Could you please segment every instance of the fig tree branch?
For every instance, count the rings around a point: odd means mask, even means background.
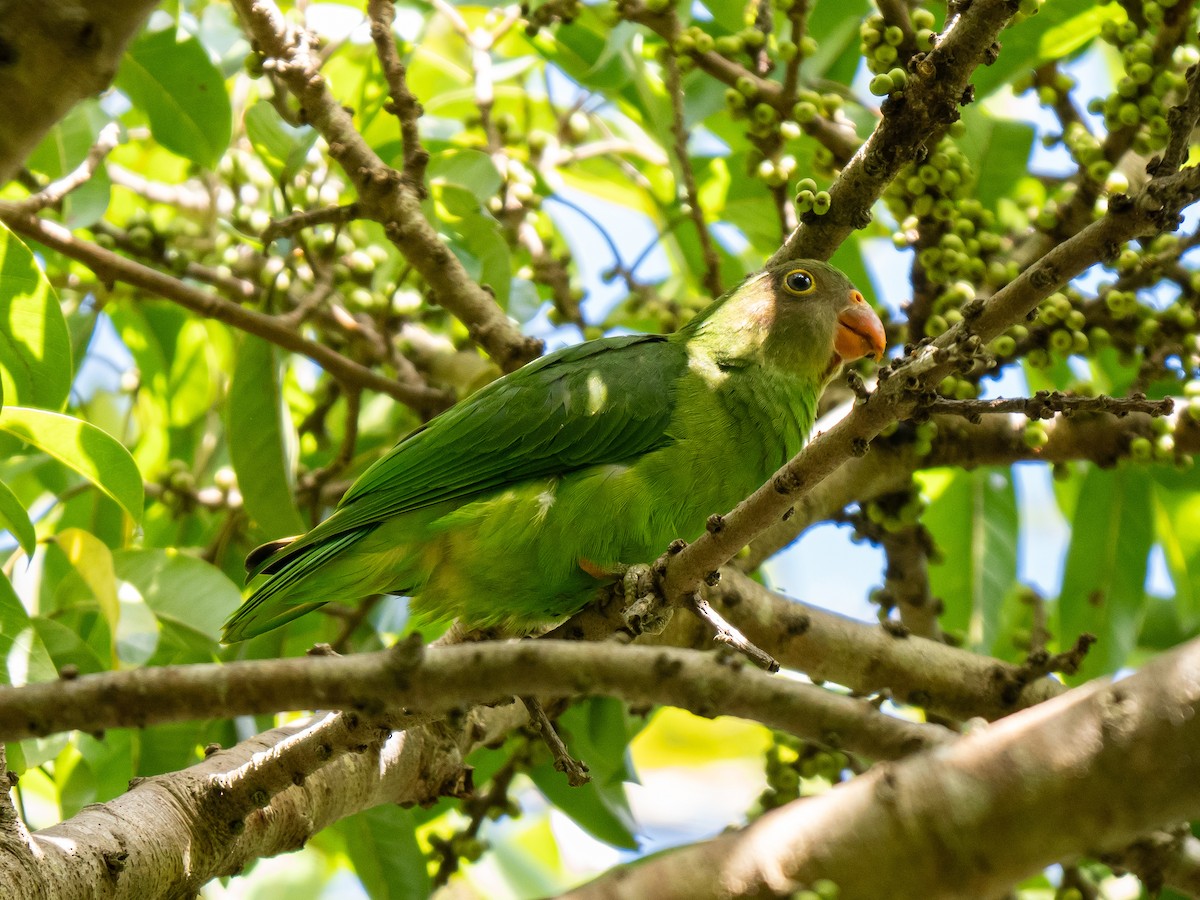
[[[329,155],[341,166],[358,191],[358,206],[365,217],[381,222],[389,239],[432,288],[437,301],[466,325],[472,338],[508,372],[541,354],[541,341],[522,335],[516,324],[503,312],[490,292],[473,281],[422,212],[418,193],[402,173],[385,164],[356,130],[351,113],[336,99],[320,70],[321,62],[306,33],[290,24],[271,0],[236,0],[234,5],[250,37],[267,59],[264,67],[283,82],[300,103],[306,121],[315,127],[327,141]]]
[[[880,714],[867,704],[817,687],[746,669],[738,655],[708,655],[689,650],[553,641],[482,642],[427,649],[422,655],[408,642],[393,650],[342,657],[317,657],[139,669],[0,689],[0,736],[10,741],[72,729],[91,731],[109,727],[138,727],[167,721],[273,712],[288,709],[339,708],[371,718],[387,717],[387,711],[401,705],[409,713],[443,713],[475,704],[510,700],[514,696],[554,698],[609,694],[637,703],[666,703],[707,716],[726,714],[753,719],[818,742],[837,734],[840,747],[873,758],[895,758],[948,739],[950,732]],[[387,718],[393,726],[403,726],[403,719]]]
[[[896,763],[884,764],[817,797],[804,798],[765,815],[743,830],[610,872],[566,896],[580,900],[654,896],[660,898],[786,896],[823,878],[837,883],[839,900],[886,897],[898,900],[1001,896],[1020,880],[1050,864],[1099,853],[1121,851],[1147,830],[1171,827],[1200,813],[1200,785],[1194,777],[1195,748],[1200,745],[1200,641],[1193,641],[1151,661],[1133,675],[1116,682],[1100,679],[937,749]],[[863,865],[863,847],[870,847],[870,865]]]

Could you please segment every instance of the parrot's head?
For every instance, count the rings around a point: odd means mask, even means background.
[[[842,272],[827,263],[814,260],[795,259],[775,264],[751,276],[686,326],[719,359],[753,362],[811,377],[814,382],[824,383],[844,363],[869,355],[880,360],[886,348],[883,324],[862,295]]]

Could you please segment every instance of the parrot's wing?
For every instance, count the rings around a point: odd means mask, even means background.
[[[274,570],[301,551],[344,533],[373,525],[392,517],[445,501],[465,499],[524,480],[568,473],[586,466],[625,461],[671,442],[667,429],[675,405],[675,389],[687,363],[685,346],[660,335],[637,335],[600,339],[557,351],[488,386],[403,439],[389,454],[370,467],[347,492],[333,515],[304,536],[261,562],[253,574]]]

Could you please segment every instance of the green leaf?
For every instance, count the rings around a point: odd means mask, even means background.
[[[38,409],[18,407],[7,407],[0,412],[0,431],[13,435],[56,459],[83,476],[127,510],[135,521],[140,521],[144,505],[143,483],[137,467],[127,449],[108,434],[90,424],[69,416]]]
[[[111,660],[102,660],[91,646],[70,628],[56,620],[38,617],[32,620],[34,627],[55,665],[59,670],[68,665],[74,666],[80,674],[91,674],[108,670]]]
[[[230,455],[247,512],[270,538],[299,534],[306,529],[294,502],[290,481],[293,435],[282,404],[278,369],[273,346],[248,334],[244,338],[229,392],[228,434]]]
[[[372,900],[419,900],[429,896],[430,886],[425,857],[417,841],[415,820],[411,812],[394,805],[372,808],[341,820],[333,828],[345,838],[346,851],[363,886]]]
[[[563,773],[555,770],[552,763],[547,762],[530,769],[528,774],[545,797],[595,838],[621,848],[636,850],[639,846],[635,836],[636,824],[628,808],[623,785],[600,786],[595,779],[579,787],[571,787]]]
[[[581,86],[615,94],[631,79],[626,53],[638,32],[637,26],[624,21],[614,27],[603,25],[592,10],[587,10],[588,14],[580,16],[571,28],[555,29],[552,33],[553,43],[539,46],[547,61],[559,66]]]
[[[978,199],[986,205],[992,206],[1002,197],[1011,196],[1018,181],[1028,174],[1028,162],[1034,139],[1034,129],[1025,123],[994,118],[978,107],[972,106],[963,109],[963,120],[966,125],[965,133],[958,143],[972,164],[977,178],[975,192]]]
[[[1137,640],[1146,601],[1145,582],[1148,555],[1154,540],[1154,520],[1150,476],[1144,468],[1125,466],[1110,471],[1091,467],[1084,478],[1072,524],[1072,536],[1067,555],[1059,604],[1059,638],[1062,647],[1069,647],[1081,633],[1092,633],[1100,639],[1085,658],[1079,681],[1115,671],[1125,663]]]
[[[115,641],[120,623],[121,604],[118,598],[117,583],[112,554],[109,548],[95,536],[79,528],[67,528],[55,536],[54,540],[84,582],[100,609]]]
[[[547,762],[530,770],[531,777],[546,797],[595,837],[620,847],[637,849],[636,824],[625,793],[624,782],[637,780],[629,760],[628,745],[636,730],[630,728],[623,702],[612,698],[588,698],[567,710],[558,720],[558,727],[573,756],[587,764],[592,781],[580,787],[571,787],[563,774]]]
[[[60,409],[69,393],[72,375],[70,338],[64,318],[52,288],[28,247],[0,222],[0,402]]]
[[[127,50],[115,83],[147,117],[155,139],[169,150],[205,168],[212,169],[228,147],[232,130],[232,110],[221,72],[212,63],[207,52],[196,38],[189,36],[178,38],[174,28],[143,34]]]
[[[170,369],[164,345],[172,344],[183,315],[178,309],[165,310],[166,304],[140,303],[110,306],[108,313],[124,344],[136,363],[140,386],[134,400],[133,419],[138,427],[138,435],[133,447],[134,456],[142,470],[151,473],[158,471],[166,464],[169,454],[167,435],[170,418],[168,378]]]
[[[917,474],[924,492],[932,498],[922,522],[932,534],[945,561],[929,568],[930,591],[944,601],[945,611],[942,621],[946,628],[965,634],[972,650],[992,654],[1001,631],[1004,600],[1016,582],[1018,518],[1015,494],[1009,471],[999,469],[980,469],[972,471],[934,470]]]
[[[244,117],[246,132],[252,146],[262,161],[277,179],[288,181],[303,166],[308,153],[318,137],[316,130],[310,126],[294,127],[283,120],[273,105],[261,99],[248,109]]]
[[[27,511],[18,498],[4,482],[0,481],[0,525],[4,526],[12,533],[27,556],[32,556],[36,547],[36,531]]]
[[[221,570],[206,562],[173,549],[154,549],[118,550],[113,556],[116,575],[126,589],[131,586],[161,623],[189,630],[214,641],[218,641],[222,622],[242,601],[241,591]]]
[[[1171,466],[1156,466],[1151,469],[1154,486],[1154,499],[1156,536],[1163,549],[1164,555],[1175,589],[1172,607],[1179,626],[1189,631],[1200,625],[1200,472],[1194,469],[1182,473]]]
[[[1110,18],[1120,21],[1126,14],[1115,2],[1099,6],[1085,0],[1055,0],[1041,6],[1039,13],[1007,30],[1003,37],[1003,51],[992,65],[977,67],[972,79],[979,100],[1010,82],[1018,72],[1035,68],[1044,63],[1063,58],[1081,47],[1097,35],[1104,20]]]
[[[210,410],[215,399],[217,387],[210,364],[211,339],[205,322],[195,319],[188,319],[182,323],[176,341],[168,375],[168,412],[170,424],[174,427],[184,427],[194,422]]]
[[[558,724],[573,753],[587,761],[592,778],[604,784],[637,781],[628,754],[629,743],[641,728],[633,728],[623,701],[609,697],[595,697],[586,699],[572,706],[558,718]]]
[[[24,684],[52,680],[58,676],[50,654],[34,626],[33,622],[6,576],[0,574],[0,678],[0,684],[19,686]]]
[[[442,151],[432,155],[427,169],[430,184],[443,183],[460,186],[470,191],[481,204],[486,202],[498,192],[502,184],[501,176],[490,156],[478,150]]]

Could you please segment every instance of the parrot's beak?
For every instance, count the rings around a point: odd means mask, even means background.
[[[880,361],[886,349],[886,339],[883,325],[877,314],[869,306],[860,292],[853,290],[849,296],[850,302],[837,316],[837,329],[834,340],[834,349],[843,361],[849,362],[869,355]]]

